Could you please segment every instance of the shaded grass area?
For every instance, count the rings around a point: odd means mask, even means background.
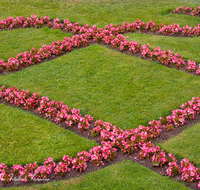
[[[182,190],[189,189],[181,183],[175,182],[168,178],[170,177],[164,177],[154,172],[149,169],[139,165],[131,161],[123,161],[123,162],[112,165],[105,168],[96,172],[90,173],[78,178],[74,178],[67,181],[63,181],[51,182],[47,184],[41,185],[35,185],[31,187],[13,188],[8,189],[28,189],[32,190],[41,189],[60,189],[58,190],[67,189],[71,190],[76,189],[87,189],[100,190],[98,189],[105,190],[112,190],[117,189],[115,190],[133,189],[131,190],[146,189],[150,190],[161,189],[165,190],[168,189],[172,189],[176,190],[177,189]]]
[[[172,152],[177,157],[181,159],[186,158],[195,163],[199,168],[200,166],[200,142],[199,144],[200,136],[200,123],[198,123],[184,131],[180,134],[178,136],[174,137],[167,141],[161,144],[162,148],[163,148],[168,152]]]
[[[18,109],[12,108],[2,104],[0,104],[0,122],[1,120],[0,129],[0,163],[4,163],[9,166],[15,164],[25,164],[36,161],[41,165],[45,159],[51,157],[56,161],[61,160],[64,155],[76,156],[77,153],[83,150],[88,150],[97,144],[94,142],[81,137],[69,131],[59,127],[58,126],[29,113],[29,112]]]
[[[132,41],[137,41],[140,45],[145,44],[149,44],[151,49],[157,48],[158,46],[162,49],[160,50],[170,50],[174,52],[172,53],[177,53],[183,56],[184,58],[197,61],[200,62],[200,59],[199,54],[200,48],[199,43],[200,45],[200,39],[199,37],[187,38],[174,37],[164,36],[153,35],[147,34],[133,33],[125,34],[126,37],[127,35],[127,40]]]
[[[89,114],[96,119],[102,119],[105,121],[110,122],[125,129],[138,127],[138,125],[147,125],[150,120],[157,119],[161,116],[171,115],[171,111],[178,108],[182,103],[190,100],[194,96],[199,96],[200,78],[185,73],[174,69],[170,69],[151,62],[120,53],[98,45],[94,45],[83,49],[79,49],[72,52],[57,59],[37,65],[15,73],[0,76],[0,85],[12,86],[16,86],[20,89],[30,90],[32,92],[38,92],[40,96],[47,96],[52,100],[60,100],[72,108],[79,108],[84,115]]]
[[[37,49],[42,47],[42,45],[46,44],[50,45],[52,42],[62,40],[66,37],[72,37],[72,34],[65,33],[59,30],[55,30],[47,28],[36,29],[34,28],[28,28],[24,29],[21,29],[4,31],[0,31],[0,42],[1,40],[0,47],[0,59],[2,59],[6,62],[10,57],[14,57],[18,54],[27,51],[29,52],[32,48],[33,47]]]
[[[153,0],[88,0],[24,0],[17,1],[11,0],[5,0],[0,2],[1,14],[0,19],[4,19],[11,16],[15,17],[22,15],[26,17],[35,14],[40,17],[47,15],[53,19],[57,17],[64,19],[69,18],[73,22],[79,22],[82,24],[95,24],[99,27],[103,27],[104,25],[112,23],[115,24],[121,24],[125,21],[128,22],[132,22],[138,19],[140,19],[145,22],[152,20],[157,23],[161,23],[172,24],[175,22],[181,25],[185,25],[190,23],[191,26],[198,25],[200,18],[193,17],[185,15],[169,14],[170,11],[180,6],[190,6],[193,8],[199,6],[200,0],[181,0],[183,1],[175,0],[159,0],[161,1]]]

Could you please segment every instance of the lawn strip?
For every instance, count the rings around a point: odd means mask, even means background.
[[[131,33],[124,35],[128,41],[136,41],[140,44],[149,44],[150,48],[150,49],[154,49],[160,46],[161,50],[170,50],[173,52],[175,52],[183,56],[184,60],[192,59],[200,63],[199,53],[200,49],[200,45],[199,47],[200,42],[200,38],[177,38],[160,36],[154,36],[147,34],[133,33]]]

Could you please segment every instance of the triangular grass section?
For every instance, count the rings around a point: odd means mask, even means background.
[[[45,28],[38,29],[34,28],[29,28],[12,30],[4,31],[0,31],[0,59],[2,59],[6,62],[10,57],[14,57],[18,54],[26,51],[30,52],[33,46],[36,50],[37,49],[42,47],[42,45],[46,44],[50,45],[52,42],[62,40],[66,37],[72,37],[72,34],[67,33],[63,32],[60,30],[56,30],[50,29],[45,27]]]
[[[162,144],[162,148],[163,148],[168,152],[172,152],[177,157],[181,159],[186,158],[194,162],[199,168],[200,166],[200,141],[199,143],[200,137],[200,123],[198,123],[184,131],[180,134],[178,136],[174,137],[163,143]]]
[[[58,126],[29,113],[29,112],[7,106],[0,103],[0,163],[5,163],[6,165],[21,164],[33,163],[35,161],[41,165],[45,159],[51,157],[56,161],[61,160],[64,155],[76,156],[77,153],[83,150],[88,150],[97,144],[94,142],[81,137],[68,130],[58,127]]]
[[[177,53],[181,55],[186,59],[194,60],[200,62],[200,58],[199,54],[200,50],[200,38],[198,37],[188,38],[174,37],[166,36],[152,35],[148,34],[132,33],[128,33],[130,34],[125,34],[125,35],[129,41],[136,41],[140,44],[149,44],[151,49],[159,47],[162,49],[160,50],[170,50],[174,52],[172,53]]]
[[[66,189],[73,190],[80,189],[105,190],[122,190],[129,189],[133,190],[146,189],[150,190],[161,189],[159,190],[174,189],[185,190],[190,188],[185,187],[182,183],[174,181],[168,177],[164,177],[154,172],[149,169],[137,164],[132,161],[125,160],[125,161],[107,167],[101,170],[87,174],[81,177],[75,178],[65,181],[49,182],[51,183],[40,185],[35,185],[31,186],[30,190],[47,189],[57,189],[62,190]],[[27,187],[21,187],[20,189],[30,189]],[[13,187],[8,189],[17,189]]]
[[[151,62],[120,53],[99,45],[93,45],[83,49],[79,49],[72,52],[57,59],[37,65],[15,73],[0,76],[0,85],[12,86],[16,86],[20,89],[30,90],[32,92],[38,92],[41,96],[45,95],[51,99],[64,101],[64,103],[71,107],[79,108],[83,114],[90,114],[96,119],[101,119],[119,126],[125,129],[138,127],[138,125],[147,125],[150,120],[157,119],[161,116],[165,116],[171,113],[171,111],[178,108],[182,103],[190,100],[194,96],[199,96],[200,81],[200,77],[196,77],[174,69],[170,69]]]

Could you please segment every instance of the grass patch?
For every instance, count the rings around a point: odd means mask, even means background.
[[[200,62],[199,52],[200,50],[200,45],[199,47],[200,42],[200,38],[198,37],[188,38],[184,38],[164,36],[160,36],[147,34],[134,33],[130,33],[125,35],[128,36],[127,40],[132,41],[136,41],[140,44],[149,44],[151,49],[157,48],[158,46],[162,49],[160,50],[170,50],[174,52],[172,53],[178,53],[184,57],[184,58],[194,60],[198,62]]]
[[[198,123],[184,131],[180,134],[177,136],[172,138],[165,142],[161,144],[162,148],[164,148],[167,152],[171,152],[175,155],[180,159],[186,158],[195,163],[199,168],[200,166],[200,145],[199,141],[200,137],[200,123]]]
[[[174,69],[170,69],[151,62],[120,53],[98,45],[94,45],[83,49],[79,49],[57,59],[37,65],[15,73],[0,76],[0,85],[12,86],[16,86],[21,89],[23,88],[32,92],[38,92],[40,96],[46,95],[53,100],[60,100],[71,107],[79,108],[83,114],[89,114],[97,119],[101,119],[119,126],[125,129],[138,127],[138,125],[146,125],[149,121],[171,113],[172,109],[177,109],[184,102],[188,101],[194,96],[199,96],[200,78],[185,73]]]
[[[131,161],[124,161],[115,165],[109,166],[99,171],[87,174],[83,176],[78,178],[74,178],[67,181],[63,181],[51,182],[47,184],[41,185],[35,185],[29,188],[30,187],[12,188],[8,189],[27,189],[31,190],[46,189],[60,189],[58,190],[67,189],[71,190],[80,189],[90,189],[97,190],[101,189],[110,190],[115,190],[121,189],[119,190],[130,189],[134,190],[143,189],[147,189],[151,190],[158,189],[164,190],[169,189],[174,189],[185,190],[190,188],[185,187],[182,183],[175,182],[168,177],[164,177],[154,172],[149,169],[139,165]]]
[[[25,29],[21,29],[4,31],[0,31],[0,42],[1,40],[0,47],[0,59],[2,59],[6,62],[10,57],[14,57],[18,54],[26,51],[30,51],[32,47],[38,49],[43,46],[42,45],[46,44],[50,45],[52,42],[62,40],[66,37],[72,37],[72,34],[65,33],[59,30],[55,30],[47,28],[36,29],[34,28],[29,28]]]
[[[175,0],[159,0],[159,2],[156,0],[95,0],[32,0],[22,0],[18,1],[10,0],[5,0],[0,2],[1,12],[0,19],[4,19],[11,16],[15,17],[21,15],[26,17],[35,14],[40,17],[47,15],[53,19],[57,17],[63,19],[69,18],[73,22],[79,22],[82,24],[95,24],[99,27],[102,27],[106,25],[111,23],[116,24],[121,24],[125,21],[128,22],[132,22],[138,19],[140,19],[145,22],[152,20],[157,23],[164,23],[169,24],[178,23],[183,26],[184,25],[189,24],[192,26],[199,24],[199,18],[183,15],[169,14],[170,10],[174,9],[180,6],[190,6],[194,8],[199,6],[199,0],[181,0],[183,1]]]
[[[0,129],[1,133],[0,134],[0,163],[4,163],[9,166],[15,164],[25,164],[36,161],[41,165],[45,159],[50,157],[54,158],[54,161],[59,160],[65,155],[76,156],[77,153],[83,150],[88,150],[97,144],[94,142],[81,137],[69,131],[59,127],[58,126],[29,113],[29,112],[18,109],[12,108],[5,105],[0,104],[0,122],[1,120]]]

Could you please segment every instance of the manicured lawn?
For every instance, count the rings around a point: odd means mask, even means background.
[[[190,6],[194,8],[199,6],[199,0],[181,0],[159,0],[159,2],[156,0],[95,0],[67,0],[69,1],[61,0],[28,0],[12,1],[12,4],[9,0],[5,0],[0,2],[1,12],[0,19],[4,19],[11,16],[15,17],[20,15],[27,16],[31,17],[31,14],[35,14],[40,17],[46,15],[53,19],[57,17],[61,19],[69,18],[73,22],[79,22],[82,24],[95,24],[99,27],[103,27],[107,24],[113,23],[114,24],[121,24],[125,21],[128,22],[132,22],[138,19],[140,19],[146,22],[152,20],[157,23],[161,23],[172,24],[175,22],[181,25],[185,25],[187,24],[193,26],[199,24],[199,18],[191,17],[184,15],[169,14],[170,11],[180,6]]]
[[[110,122],[125,129],[138,127],[140,125],[147,125],[149,121],[171,113],[172,109],[178,109],[181,104],[189,100],[194,96],[199,96],[200,81],[200,77],[196,77],[174,69],[170,69],[151,62],[120,53],[98,45],[94,45],[84,49],[80,49],[54,60],[40,64],[12,74],[8,74],[0,76],[0,85],[12,86],[16,86],[21,89],[23,88],[32,92],[38,92],[40,96],[46,95],[53,100],[60,100],[72,108],[79,108],[83,114],[90,114],[96,119],[101,119],[105,121]]]
[[[10,57],[14,57],[18,54],[26,51],[30,52],[33,46],[36,50],[37,49],[42,47],[42,45],[46,44],[50,45],[52,42],[57,41],[61,41],[66,37],[71,37],[72,35],[73,34],[69,34],[59,31],[61,30],[55,30],[46,28],[38,29],[32,28],[28,28],[26,29],[22,29],[5,31],[1,31],[0,34],[0,42],[1,40],[0,49],[0,59],[2,59],[7,62],[7,61]]]
[[[194,96],[199,96],[200,78],[144,60],[120,53],[98,45],[94,45],[84,49],[76,50],[60,58],[31,67],[16,73],[0,76],[0,85],[16,86],[20,89],[24,89],[47,96],[52,100],[60,100],[72,108],[81,109],[81,114],[89,114],[96,119],[102,119],[117,125],[124,129],[138,127],[138,125],[147,125],[148,121],[170,114],[172,110],[179,108],[182,102],[186,102]],[[0,19],[19,16],[30,17],[32,13],[40,17],[47,15],[52,19],[59,18],[90,25],[95,24],[99,27],[103,27],[107,24],[121,24],[125,21],[131,23],[140,18],[143,22],[151,21],[169,24],[177,23],[181,26],[187,25],[194,26],[200,23],[200,18],[185,15],[169,14],[170,10],[174,9],[180,6],[189,6],[194,8],[200,5],[200,0],[162,0],[158,1],[154,0],[73,0],[66,1],[62,0],[27,0],[13,1],[5,0],[0,2]],[[23,111],[5,106],[0,104],[0,140],[0,163],[4,162],[9,165],[37,161],[41,163],[45,158],[52,157],[56,160],[60,159],[65,153],[73,156],[81,150],[87,150],[95,144],[59,127]],[[130,189],[187,189],[181,183],[175,182],[135,163],[126,161],[78,178],[65,181],[53,182],[48,184],[31,187],[31,189]],[[58,30],[42,29],[35,29],[31,28],[8,31],[0,31],[0,58],[5,60],[25,51],[30,51],[31,47],[39,48],[44,44],[50,44],[54,41],[61,40],[66,36],[71,37],[71,34],[64,33]],[[199,53],[199,46],[200,38],[176,38],[138,34],[126,34],[128,40],[135,40],[141,43],[149,43],[152,48],[159,46],[163,49],[169,49],[182,55],[186,58],[200,62]],[[179,150],[177,145],[173,149],[178,157],[188,157],[199,165],[198,152],[191,150],[191,146],[199,144],[198,124],[189,133],[193,138],[188,137],[188,143],[182,142]],[[163,144],[164,149],[171,151],[168,147]],[[184,153],[183,149],[188,150],[188,153]],[[177,143],[172,141],[172,146]]]
[[[44,120],[25,111],[18,109],[13,108],[0,104],[0,118],[1,122],[0,127],[0,137],[1,141],[0,146],[0,163],[4,163],[9,166],[15,164],[23,164],[32,163],[36,160],[41,165],[45,159],[51,157],[56,161],[61,160],[64,155],[70,155],[75,157],[77,153],[83,150],[88,150],[97,144],[94,142],[81,137],[52,123]]]
[[[63,181],[51,182],[47,184],[41,185],[35,185],[29,188],[28,187],[18,188],[8,188],[11,189],[28,189],[32,190],[43,189],[60,189],[58,190],[67,189],[71,190],[82,189],[86,189],[91,190],[89,189],[97,190],[101,189],[102,190],[115,190],[134,189],[132,190],[145,189],[152,190],[159,189],[163,190],[170,189],[175,189],[184,190],[189,189],[182,184],[177,182],[175,182],[167,177],[164,177],[150,170],[131,161],[124,161],[124,162],[109,166],[103,169],[96,172],[90,173],[78,178],[74,178],[67,181]]]
[[[172,138],[169,140],[163,143],[162,146],[167,152],[171,152],[181,159],[186,158],[195,163],[199,168],[200,166],[200,145],[199,141],[200,137],[200,123],[198,123],[193,126],[189,128],[177,136]]]

